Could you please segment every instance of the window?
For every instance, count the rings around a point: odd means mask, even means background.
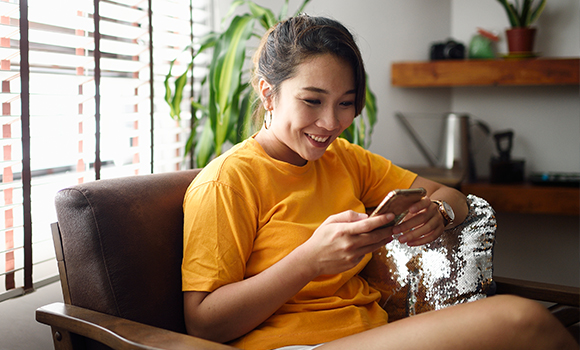
[[[99,179],[179,170],[189,166],[182,156],[191,116],[183,112],[181,122],[172,120],[164,100],[164,80],[170,61],[181,54],[194,37],[201,36],[209,31],[211,0],[0,0],[0,68],[2,113],[0,117],[2,154],[0,161],[0,299],[4,299],[58,279],[50,226],[56,219],[53,200],[58,189],[75,184]],[[185,58],[174,70],[186,67],[188,62]],[[204,70],[202,57],[194,71]]]

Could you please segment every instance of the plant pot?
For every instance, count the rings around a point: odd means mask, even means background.
[[[522,28],[512,28],[506,30],[506,34],[508,45],[508,49],[509,53],[531,53],[533,52],[535,36],[536,32],[536,28],[528,27],[524,27]]]

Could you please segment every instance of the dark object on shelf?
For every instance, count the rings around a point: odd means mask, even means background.
[[[512,149],[514,132],[510,130],[501,132],[495,133],[494,137],[499,155],[499,157],[492,157],[490,164],[490,183],[509,183],[524,182],[524,174],[525,160],[511,160],[511,151]]]
[[[466,58],[465,57],[465,47],[462,43],[449,39],[445,42],[437,42],[432,44],[430,51],[430,59],[433,60],[462,59]]]
[[[550,172],[538,172],[536,173],[532,173],[529,178],[530,182],[536,185],[550,186],[573,187],[580,187],[580,173],[572,173]]]

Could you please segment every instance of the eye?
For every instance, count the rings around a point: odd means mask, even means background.
[[[303,101],[308,104],[313,105],[317,105],[321,104],[321,101],[317,99],[304,99]]]
[[[349,107],[354,105],[354,102],[352,101],[343,101],[345,102],[341,102],[340,105],[345,107]]]

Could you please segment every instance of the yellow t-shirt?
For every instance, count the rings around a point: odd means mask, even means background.
[[[300,167],[272,159],[253,138],[249,138],[209,164],[195,179],[187,190],[184,201],[184,256],[182,268],[183,290],[211,292],[223,285],[256,275],[283,258],[308,239],[328,216],[348,210],[365,212],[365,207],[376,207],[388,192],[394,189],[410,187],[416,175],[392,164],[387,160],[339,138],[333,142],[321,158]],[[360,332],[387,323],[388,317],[378,304],[380,294],[358,275],[370,258],[370,253],[356,267],[337,275],[321,276],[312,281],[256,329],[230,344],[245,349],[267,349],[296,344],[317,344]]]

